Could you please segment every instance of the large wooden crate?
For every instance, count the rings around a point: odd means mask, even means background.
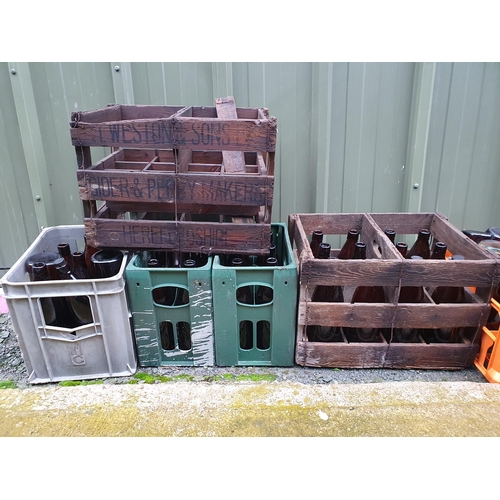
[[[448,222],[445,217],[435,213],[419,214],[392,213],[388,214],[293,214],[289,216],[289,230],[298,254],[300,285],[296,347],[296,361],[298,365],[352,368],[387,368],[460,369],[471,365],[478,350],[480,332],[488,317],[491,292],[498,275],[498,266],[495,260]],[[345,235],[351,227],[361,232],[361,240],[367,243],[367,259],[363,261],[324,260],[314,259],[308,242],[313,230],[320,229],[327,235]],[[422,227],[429,229],[433,240],[447,242],[450,253],[464,255],[465,261],[442,261],[432,260],[416,261],[403,259],[384,233],[384,229],[395,229],[398,241],[411,234],[409,247]],[[329,343],[308,342],[307,325],[351,327],[378,327],[384,331],[377,343],[348,342],[344,334],[342,341]],[[393,336],[394,328],[417,328],[424,331],[442,327],[465,327],[456,343],[435,343],[423,334],[417,343],[396,343]],[[361,284],[383,286],[387,299],[386,303],[375,304],[349,303],[349,291]],[[431,297],[433,289],[438,285],[465,286],[466,304],[435,304]],[[345,292],[345,303],[311,303],[311,295],[315,285],[342,285]],[[398,304],[399,293],[402,286],[423,286],[425,290],[425,302],[416,304]],[[333,249],[332,258],[340,251]]]
[[[191,251],[207,253],[266,253],[268,249],[274,185],[274,159],[276,140],[276,121],[265,108],[236,108],[233,98],[216,99],[216,107],[170,106],[135,106],[113,105],[101,110],[72,113],[71,137],[77,153],[78,167],[77,178],[84,209],[84,222],[90,244],[99,247],[116,246],[134,249],[155,248],[182,249],[186,240]],[[93,165],[89,148],[95,146],[111,146],[113,150],[110,155]],[[192,224],[193,215],[199,215],[196,226]]]

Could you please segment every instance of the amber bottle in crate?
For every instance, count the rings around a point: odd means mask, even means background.
[[[405,286],[400,289],[398,301],[400,303],[421,303],[424,298],[424,291],[422,286]],[[420,330],[415,328],[406,328],[394,328],[394,337],[392,341],[404,343],[413,343],[419,341]],[[405,243],[398,242],[396,246],[401,253],[405,258],[407,246]],[[422,257],[416,255],[411,257],[412,260],[423,260]]]
[[[395,243],[395,239],[396,233],[394,230],[390,229],[386,229],[384,232],[385,234],[394,245]]]
[[[41,304],[45,322],[46,325],[52,325],[56,323],[57,313],[55,305],[51,297],[44,297],[40,299],[40,304]],[[36,262],[31,266],[32,277],[32,281],[36,282],[39,281],[45,281],[49,280],[49,278],[46,264],[43,262]]]
[[[356,288],[353,294],[351,301],[353,303],[385,303],[385,293],[382,286],[361,285]],[[346,336],[350,342],[376,342],[380,337],[380,328],[358,328],[345,328]],[[355,245],[355,251],[353,259],[366,259],[366,244],[362,242],[357,242]]]
[[[323,231],[319,230],[315,230],[312,234],[311,238],[310,247],[313,255],[316,259],[318,256],[318,252],[319,246],[323,241],[323,235],[324,237]]]
[[[341,332],[339,327],[314,325],[309,325],[307,328],[307,335],[310,342],[332,342],[342,340]],[[340,286],[330,285],[317,285],[312,293],[311,302],[343,302],[344,300],[342,288]],[[327,243],[320,243],[318,251],[318,259],[330,259],[331,246]]]
[[[350,229],[347,234],[347,238],[343,246],[337,256],[338,259],[343,259],[348,260],[354,257],[355,250],[355,246],[358,241],[359,237],[359,231],[355,229]]]
[[[57,248],[59,253],[66,261],[68,263],[69,269],[73,269],[73,258],[69,243],[65,242],[63,242],[58,244]]]
[[[407,254],[407,258],[411,258],[413,255],[417,255],[422,257],[422,258],[426,259],[430,258],[430,245],[429,247],[430,231],[427,229],[421,229],[418,234],[417,239],[414,244],[408,252]]]
[[[457,303],[463,303],[465,300],[465,291],[464,287],[448,286],[439,286],[432,292],[432,299],[436,304]],[[451,343],[459,341],[460,335],[463,328],[459,327],[445,328],[447,327],[441,327],[433,330],[435,337],[438,342]],[[444,252],[443,256],[439,258],[445,259],[444,255],[446,252],[447,246],[441,243],[438,256]],[[454,255],[451,260],[462,260],[465,258],[460,255]]]
[[[437,241],[434,246],[432,253],[430,257],[432,259],[438,259],[442,260],[446,259],[447,244],[443,243],[444,242]]]

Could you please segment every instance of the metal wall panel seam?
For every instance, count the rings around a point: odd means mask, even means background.
[[[413,100],[411,116],[411,125],[408,140],[408,152],[406,162],[406,175],[404,203],[404,211],[411,212],[420,212],[422,207],[422,199],[428,143],[432,110],[432,99],[434,90],[436,67],[436,63],[417,63],[415,75]]]
[[[116,62],[111,64],[113,88],[115,97],[115,103],[130,105],[135,104],[135,99],[132,75],[132,67],[130,62]]]
[[[222,98],[230,96],[234,97],[233,82],[232,63],[224,62],[216,62],[212,64],[212,71],[213,99]],[[236,102],[237,106],[241,107],[240,103]]]
[[[21,139],[25,155],[32,192],[35,201],[35,211],[39,230],[51,224],[54,219],[53,212],[53,203],[48,170],[45,158],[43,143],[30,72],[29,63],[25,62],[9,63],[10,67],[16,72],[11,72],[12,78],[12,88],[17,117],[21,134]]]

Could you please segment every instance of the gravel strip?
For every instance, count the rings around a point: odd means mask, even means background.
[[[239,375],[274,375],[276,382],[296,382],[306,384],[353,384],[409,381],[424,382],[464,382],[489,383],[475,367],[471,367],[461,370],[407,370],[373,369],[355,369],[311,368],[298,366],[288,367],[178,367],[172,366],[168,367],[147,368],[139,367],[137,371],[146,374],[169,377],[189,376],[191,381],[203,383],[215,381],[222,383],[234,382],[234,378]],[[0,381],[14,381],[18,387],[29,387],[28,374],[21,353],[17,337],[9,314],[0,314]],[[136,377],[113,377],[102,380],[106,384],[123,384],[128,383]],[[138,383],[145,383],[142,379]],[[155,382],[160,384],[160,379]]]

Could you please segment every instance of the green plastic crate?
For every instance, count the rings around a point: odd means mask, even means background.
[[[131,312],[139,365],[144,367],[151,366],[214,366],[214,346],[211,278],[212,257],[208,256],[207,263],[201,267],[189,268],[152,268],[142,267],[141,252],[137,252],[126,268],[127,290]],[[165,292],[172,293],[175,289],[182,300],[165,300],[161,298]],[[172,302],[172,306],[161,303]]]
[[[226,256],[215,255],[212,270],[212,276],[216,366],[292,366],[294,362],[294,352],[296,329],[297,291],[298,273],[285,224],[271,224],[280,263],[276,266],[263,267],[250,265],[243,267],[233,267],[220,265]],[[251,257],[251,263],[255,262],[255,257]],[[272,301],[266,302],[272,294]]]

